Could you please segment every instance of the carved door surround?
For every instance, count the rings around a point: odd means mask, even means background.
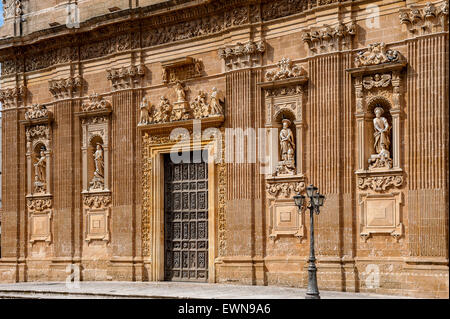
[[[405,86],[402,73],[408,63],[398,51],[387,49],[384,43],[370,44],[367,50],[358,51],[355,58],[355,67],[346,70],[353,77],[355,92],[356,110],[355,114],[357,131],[357,167],[355,173],[358,179],[357,188],[360,200],[359,210],[360,222],[360,236],[365,242],[371,233],[389,233],[398,240],[403,235],[403,226],[401,218],[402,193],[399,189],[403,186],[404,174],[401,165],[402,156],[400,147],[401,136],[403,103],[402,92]],[[379,156],[374,148],[375,134],[374,119],[377,108],[381,108],[386,121],[390,126],[387,134],[390,145],[387,156]],[[384,217],[379,219],[381,212],[379,207],[384,207],[383,213]]]
[[[292,197],[295,193],[303,192],[305,188],[304,165],[304,148],[305,138],[304,134],[305,126],[303,112],[306,99],[306,85],[308,81],[305,70],[292,62],[289,58],[284,58],[277,63],[278,69],[267,71],[265,77],[266,81],[257,84],[263,90],[264,104],[266,115],[265,126],[267,130],[266,137],[267,145],[266,149],[269,160],[268,171],[266,178],[267,197],[270,214],[269,218],[270,238],[274,241],[281,235],[295,236],[301,240],[304,236],[304,225],[302,215],[298,214],[298,210],[293,201]],[[282,159],[280,143],[280,130],[283,126],[282,122],[286,122],[294,138],[295,144],[295,150],[290,143],[289,150],[293,152],[293,159],[286,160]]]
[[[223,159],[223,133],[217,128],[210,128],[194,134],[185,127],[179,129],[175,135],[170,134],[167,130],[163,133],[141,127],[143,142],[143,161],[142,184],[143,203],[142,208],[142,243],[144,259],[144,265],[148,270],[150,281],[164,281],[164,275],[164,176],[164,155],[176,152],[176,150],[184,150],[188,152],[200,151],[207,152],[209,160],[207,164],[208,178],[208,275],[208,282],[215,283],[215,268],[216,258],[223,254],[225,243],[225,211],[226,167],[224,162],[213,160],[214,158]],[[205,138],[206,133],[210,138]],[[205,137],[200,138],[199,134]],[[214,135],[218,133],[222,136]]]
[[[26,138],[26,161],[27,173],[26,177],[27,183],[27,208],[29,215],[30,242],[33,244],[38,241],[43,241],[49,244],[52,242],[52,216],[53,212],[52,177],[52,131],[53,113],[44,105],[35,104],[29,107],[25,115],[25,120],[19,121],[25,126]],[[46,167],[39,170],[38,166],[45,166]],[[39,179],[36,175],[40,175]]]
[[[82,161],[82,189],[84,213],[85,225],[85,240],[88,244],[94,240],[98,240],[109,242],[110,236],[109,224],[111,204],[110,175],[110,156],[109,152],[110,146],[110,119],[112,111],[110,102],[97,94],[93,94],[81,106],[82,111],[75,114],[80,118],[82,130],[82,141],[81,145]],[[100,148],[103,164],[103,177],[99,178],[95,175],[96,170],[94,160],[97,147]]]

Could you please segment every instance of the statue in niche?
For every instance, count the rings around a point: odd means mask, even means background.
[[[176,84],[175,88],[177,99],[177,103],[185,103],[186,101],[186,93],[184,88],[180,81],[177,81]]]
[[[384,109],[381,107],[376,107],[374,110],[375,118],[373,119],[374,129],[375,130],[374,135],[374,147],[376,154],[372,154],[368,162],[370,164],[369,168],[392,168],[392,161],[389,150],[390,142],[389,135],[391,127],[388,122],[386,118],[381,116],[384,112]]]
[[[150,112],[149,108],[150,104],[148,100],[147,96],[144,96],[140,104],[140,124],[146,124],[150,123]]]
[[[162,79],[163,83],[167,83],[168,81],[168,70],[167,68],[163,68],[162,71]]]
[[[46,183],[46,167],[47,165],[45,153],[45,149],[43,146],[40,151],[39,155],[35,164],[34,163],[35,169],[35,192],[38,193],[42,193],[46,191],[45,187]]]
[[[222,105],[223,101],[223,94],[215,87],[212,88],[212,89],[210,105],[211,109],[211,114],[214,115],[222,115],[223,113],[223,109]]]
[[[96,150],[93,155],[94,159],[94,163],[95,167],[94,176],[90,184],[91,188],[96,189],[103,189],[104,187],[104,160],[103,149],[100,143],[97,143]]]
[[[288,119],[283,119],[282,124],[283,126],[279,136],[280,144],[280,150],[281,160],[278,165],[276,170],[276,174],[293,175],[295,174],[295,145],[294,138],[291,128],[290,130],[291,121]]]

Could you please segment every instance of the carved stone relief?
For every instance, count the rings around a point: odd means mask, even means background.
[[[407,30],[413,35],[418,36],[438,32],[442,32],[448,30],[448,23],[449,5],[447,0],[445,0],[438,4],[434,4],[429,2],[424,6],[411,5],[408,9],[400,9],[399,15],[400,23],[406,26]]]
[[[171,83],[175,83],[202,76],[203,66],[200,60],[188,57],[184,59],[169,61],[162,64],[162,80],[164,84]]]
[[[9,108],[16,107],[19,103],[24,101],[24,96],[26,91],[26,87],[22,86],[0,90],[0,102],[2,103],[2,107],[5,109]],[[3,64],[2,67],[4,67]]]
[[[73,94],[79,92],[81,88],[83,79],[78,74],[77,76],[64,79],[54,80],[49,80],[49,90],[56,100],[71,98]]]
[[[111,81],[113,90],[116,91],[116,90],[127,89],[139,86],[141,80],[145,74],[145,66],[141,64],[139,65],[119,68],[115,68],[107,69],[107,79]]]
[[[52,115],[51,114],[45,105],[35,104],[34,104],[30,107],[29,107],[25,114],[25,120],[36,120],[48,118]]]
[[[110,110],[111,108],[111,103],[103,98],[104,97],[97,95],[99,94],[93,94],[89,96],[89,101],[83,103],[81,108],[83,112],[97,111],[102,110]]]
[[[375,43],[369,45],[367,50],[357,52],[355,59],[355,63],[356,67],[368,66],[377,65],[385,63],[389,63],[401,61],[402,58],[398,51],[389,49],[387,49],[385,43],[381,42],[382,43]]]
[[[109,242],[110,238],[109,222],[110,212],[111,197],[110,193],[99,193],[91,195],[85,195],[83,200],[85,208],[85,241],[89,243],[94,240],[99,240]]]
[[[225,66],[225,71],[230,71],[239,69],[252,67],[261,65],[261,59],[262,55],[265,51],[265,42],[262,40],[255,42],[250,40],[243,44],[239,42],[235,45],[222,48],[220,48],[218,52],[219,58],[224,60]]]
[[[305,30],[302,35],[302,40],[308,45],[311,55],[351,49],[352,39],[356,34],[356,25],[353,21],[344,25],[341,21],[339,24],[333,27],[325,26],[318,28],[313,28]]]
[[[306,75],[306,71],[302,68],[293,64],[290,58],[283,58],[277,63],[278,69],[279,67],[278,71],[271,70],[271,71],[266,72],[265,77],[266,77],[266,81],[273,81],[285,79],[293,78],[301,76]]]
[[[386,190],[390,187],[400,187],[403,183],[403,175],[391,175],[383,176],[360,176],[358,179],[358,185],[359,189],[363,190],[369,188],[377,192],[381,192]]]

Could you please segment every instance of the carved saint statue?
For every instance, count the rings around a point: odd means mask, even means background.
[[[370,168],[381,168],[379,167],[392,168],[392,160],[390,157],[389,147],[390,145],[389,133],[391,128],[386,118],[381,116],[384,111],[382,107],[377,107],[374,109],[375,117],[373,120],[374,128],[374,144],[375,154],[371,155],[369,162],[371,164]]]
[[[176,84],[175,89],[177,97],[177,102],[186,102],[186,95],[185,90],[182,85],[181,82],[178,81]]]
[[[35,169],[35,191],[38,192],[44,192],[45,190],[46,178],[46,161],[45,150],[46,149],[42,148],[35,164],[34,163]]]
[[[96,150],[93,155],[94,159],[94,163],[95,167],[94,176],[90,184],[92,188],[97,189],[102,189],[104,186],[104,157],[102,145],[98,143],[96,147]]]
[[[162,71],[162,79],[163,83],[167,83],[168,81],[168,72],[167,68],[163,68]]]
[[[150,113],[149,106],[149,102],[147,96],[144,96],[140,104],[140,124],[147,124],[150,122],[150,118],[149,111]]]
[[[222,115],[223,113],[222,103],[223,101],[223,94],[219,91],[218,91],[216,87],[213,87],[211,95],[210,108],[211,106],[211,114],[214,115]]]
[[[283,119],[282,122],[283,126],[279,136],[280,142],[280,149],[281,161],[278,165],[277,170],[277,174],[290,174],[290,175],[295,173],[295,146],[294,137],[292,131],[289,127],[291,125],[291,121],[288,119]]]

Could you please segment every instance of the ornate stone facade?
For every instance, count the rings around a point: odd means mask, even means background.
[[[80,265],[83,280],[125,280],[148,281],[169,280],[175,272],[182,279],[264,285],[306,286],[310,228],[291,198],[312,182],[327,196],[315,229],[319,287],[327,289],[448,298],[448,151],[448,1],[279,0],[243,1],[132,1],[129,7],[111,14],[107,9],[113,1],[104,0],[102,5],[92,7],[93,0],[76,2],[83,17],[78,26],[67,32],[65,8],[44,0],[36,13],[28,1],[5,1],[5,24],[0,30],[2,129],[2,232],[0,264],[0,282],[65,280],[67,264]],[[369,270],[378,266],[381,278],[376,288],[367,284]],[[173,175],[167,163],[183,159]],[[202,272],[185,266],[194,264],[205,266]],[[171,176],[181,176],[182,180],[167,184]],[[190,236],[197,237],[199,245],[193,248]],[[376,8],[381,16],[368,16]],[[194,163],[183,161],[185,152]],[[170,241],[177,236],[185,238],[178,242]]]

